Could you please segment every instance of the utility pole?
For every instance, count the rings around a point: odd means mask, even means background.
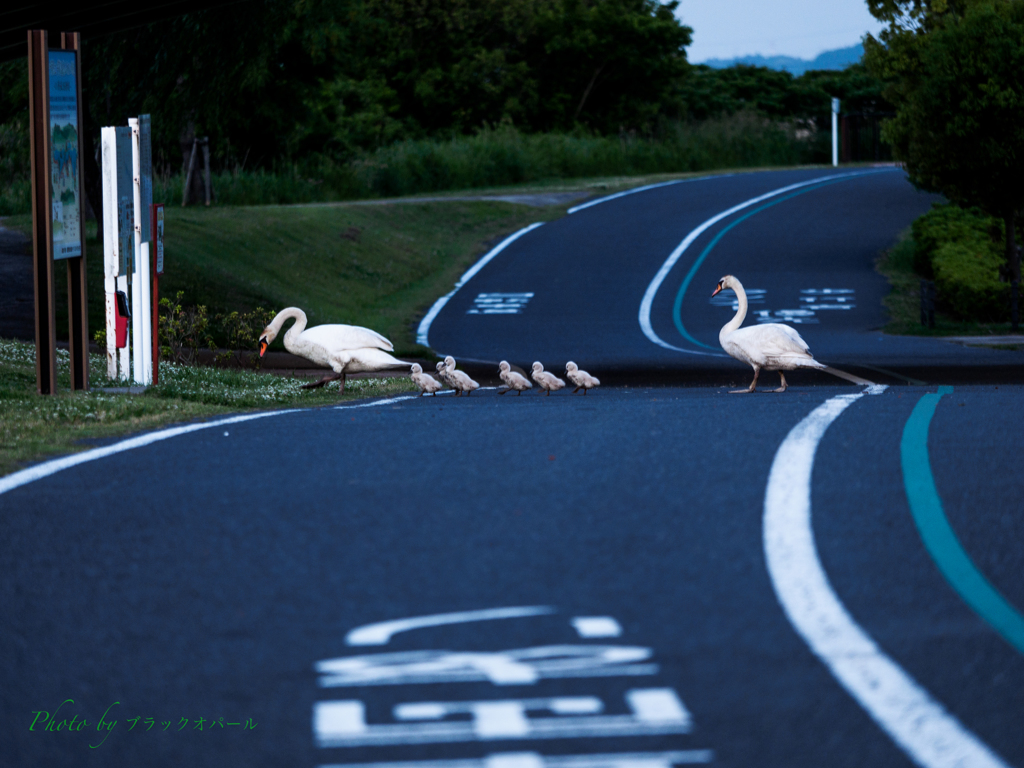
[[[836,98],[831,98],[832,125],[832,163],[833,167],[838,167],[839,152],[838,139],[838,117],[840,109],[840,99]]]

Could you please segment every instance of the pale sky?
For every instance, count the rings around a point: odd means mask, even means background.
[[[823,51],[855,45],[869,31],[876,35],[881,26],[868,12],[865,0],[682,0],[676,14],[684,23],[693,28],[693,43],[687,50],[689,60],[695,64],[713,57],[726,59],[746,55],[785,55],[810,60]]]

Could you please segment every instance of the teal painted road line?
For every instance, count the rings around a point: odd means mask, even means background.
[[[905,426],[901,442],[901,459],[905,489],[915,523],[926,548],[947,581],[974,611],[1020,653],[1024,654],[1024,617],[996,589],[976,567],[963,548],[944,513],[930,466],[927,442],[930,423],[941,397],[954,391],[952,386],[941,386],[936,394],[926,394],[918,402]]]
[[[676,328],[683,337],[692,344],[709,349],[717,349],[718,347],[710,346],[693,338],[685,328],[681,319],[681,308],[684,296],[694,276],[704,260],[726,233],[745,220],[764,210],[780,203],[811,191],[821,189],[822,187],[859,177],[859,175],[832,180],[800,190],[759,207],[735,220],[719,232],[705,248],[695,261],[683,281],[674,301],[673,310],[673,318]]]

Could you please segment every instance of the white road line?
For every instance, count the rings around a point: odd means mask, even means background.
[[[811,477],[816,450],[828,426],[863,393],[835,396],[820,406],[793,428],[778,449],[771,468],[764,502],[763,541],[768,570],[776,593],[792,625],[842,685],[910,758],[924,768],[1008,768],[1006,764],[884,653],[850,615],[831,587],[816,551],[811,519]],[[883,391],[884,385],[866,388],[871,395]]]
[[[541,226],[544,222],[536,222],[514,233],[497,245],[480,259],[466,272],[462,276],[451,291],[437,300],[420,323],[417,330],[417,343],[429,347],[428,338],[430,325],[445,305],[458,291],[464,285],[488,263],[510,244],[527,233]]]
[[[307,409],[288,409],[282,410],[243,415],[196,424],[190,424],[149,433],[128,439],[114,444],[51,460],[11,474],[0,479],[0,495],[27,484],[75,466],[148,445],[188,433],[264,418],[299,412]],[[389,404],[393,402],[415,398],[417,396],[405,396],[349,405],[337,406],[338,409],[362,408]]]
[[[824,176],[776,189],[738,204],[710,218],[691,231],[667,258],[647,288],[641,303],[639,313],[639,322],[646,337],[654,343],[664,348],[689,354],[713,356],[721,356],[721,353],[682,348],[670,344],[661,339],[653,329],[650,318],[653,301],[663,282],[682,255],[699,236],[713,225],[736,212],[767,199],[796,189],[830,180],[878,173],[878,171],[861,171]]]
[[[567,214],[573,214],[581,210],[606,202],[626,196],[653,189],[686,183],[706,180],[710,179],[727,178],[737,174],[718,174],[686,179],[680,179],[642,186],[616,193],[590,201],[568,209]]]
[[[529,606],[525,607],[511,607],[439,614],[407,618],[370,624],[353,629],[346,636],[346,645],[353,646],[384,645],[389,643],[393,635],[415,629],[480,621],[548,615],[556,613],[554,608],[546,606]]]

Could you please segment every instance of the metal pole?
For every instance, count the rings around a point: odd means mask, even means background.
[[[832,116],[832,163],[833,167],[838,167],[838,116],[840,108],[840,100],[837,98],[832,98],[831,102]]]
[[[30,30],[28,34],[28,83],[30,115],[30,148],[32,179],[31,184],[33,223],[33,256],[37,390],[38,394],[54,394],[56,390],[55,370],[56,362],[56,347],[54,315],[54,270],[52,247],[52,213],[50,209],[51,189],[49,115],[48,38],[46,30]]]
[[[79,229],[81,255],[67,259],[69,328],[69,346],[72,390],[89,390],[88,324],[86,264],[86,243],[84,221],[84,199],[79,199],[79,205],[81,225]],[[81,97],[82,69],[80,47],[80,34],[76,33],[61,33],[61,49],[76,51],[77,123],[79,134],[78,168],[79,194],[84,198],[84,164],[81,137],[84,133],[83,108]]]
[[[205,205],[208,206],[211,204],[211,188],[210,165],[209,140],[208,137],[204,137],[202,142],[204,161],[205,193]]]
[[[192,150],[190,157],[189,165],[183,190],[182,203],[182,207],[185,207],[187,203],[189,195],[189,190],[195,165],[197,150],[197,139],[194,138]]]

